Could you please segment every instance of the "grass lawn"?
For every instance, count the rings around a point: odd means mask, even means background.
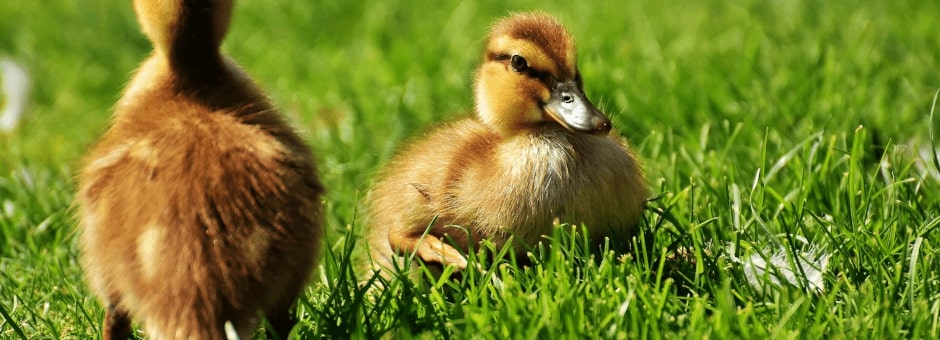
[[[327,252],[298,305],[296,337],[547,338],[704,338],[939,338],[940,329],[940,164],[930,155],[937,151],[940,112],[930,113],[940,81],[940,1],[811,1],[807,0],[681,1],[461,1],[360,1],[330,2],[239,0],[224,49],[254,77],[313,146],[327,186]],[[588,96],[608,114],[642,159],[656,198],[648,205],[640,238],[649,240],[633,254],[592,256],[573,227],[563,227],[545,241],[555,246],[534,249],[535,266],[520,269],[509,259],[479,258],[480,269],[468,270],[461,279],[423,282],[393,281],[383,293],[368,299],[353,268],[362,248],[357,212],[377,170],[403,142],[419,135],[436,122],[467,115],[472,107],[471,76],[482,55],[482,41],[489,24],[509,11],[541,9],[557,16],[577,38],[580,66]],[[104,309],[83,283],[71,205],[80,157],[102,132],[129,73],[150,53],[127,1],[46,1],[0,1],[0,56],[18,60],[31,71],[33,84],[27,115],[15,132],[0,136],[0,338],[98,338]]]

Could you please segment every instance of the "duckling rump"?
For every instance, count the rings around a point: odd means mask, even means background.
[[[132,320],[140,321],[150,338],[226,339],[229,324],[242,339],[254,335],[262,317],[268,321],[267,334],[287,336],[293,325],[290,307],[300,294],[317,260],[323,228],[323,212],[320,200],[324,187],[318,179],[311,151],[243,71],[218,49],[227,30],[233,4],[231,0],[135,0],[134,8],[144,33],[154,45],[154,52],[140,67],[117,104],[109,130],[90,151],[78,179],[77,210],[81,228],[82,265],[88,281],[107,309],[102,331],[103,339],[126,339],[132,335]]]

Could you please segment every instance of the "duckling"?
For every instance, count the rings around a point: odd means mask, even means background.
[[[313,163],[311,151],[280,116],[262,92],[235,63],[220,52],[220,45],[228,30],[233,4],[231,0],[136,0],[132,3],[143,31],[154,46],[154,53],[143,63],[117,103],[109,130],[89,153],[78,178],[79,188],[76,200],[81,228],[82,264],[89,284],[106,306],[103,333],[105,340],[130,337],[132,320],[140,321],[151,338],[224,339],[232,327],[242,339],[255,333],[263,315],[283,338],[293,326],[289,310],[305,285],[307,277],[317,261],[323,221],[320,198],[324,190]]]
[[[583,91],[583,81],[576,64],[575,44],[571,36],[557,20],[546,14],[537,12],[512,15],[499,21],[492,27],[474,85],[476,116],[445,125],[404,148],[380,173],[370,197],[368,241],[374,267],[389,268],[406,254],[414,254],[425,262],[464,269],[467,265],[465,255],[471,245],[487,239],[500,248],[512,236],[525,245],[534,245],[545,235],[551,235],[554,222],[585,224],[595,242],[601,244],[608,237],[613,244],[627,245],[644,208],[648,190],[639,162],[622,139],[610,136],[611,120],[590,102]],[[517,252],[524,250],[515,242]]]

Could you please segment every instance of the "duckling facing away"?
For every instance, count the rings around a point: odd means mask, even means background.
[[[80,175],[77,202],[80,208],[82,262],[90,286],[107,307],[103,330],[105,339],[130,337],[132,319],[139,320],[151,338],[225,339],[227,323],[243,338],[253,335],[263,315],[280,336],[286,336],[292,326],[289,309],[304,286],[317,257],[322,228],[321,187],[309,148],[278,114],[264,95],[233,62],[222,55],[218,47],[227,31],[233,5],[231,0],[134,0],[134,8],[145,35],[154,43],[155,51],[142,65],[117,104],[111,128],[88,156]]]
[[[570,223],[584,223],[597,244],[608,238],[613,244],[626,245],[634,234],[648,194],[647,186],[637,159],[620,139],[609,136],[611,121],[588,100],[582,89],[582,79],[576,65],[574,42],[563,26],[553,18],[543,13],[514,14],[493,25],[475,81],[476,117],[450,123],[408,146],[385,167],[371,193],[369,243],[374,266],[388,268],[403,255],[414,253],[425,262],[466,268],[465,254],[471,244],[486,239],[501,247],[511,235],[524,244],[535,245],[543,235],[551,235],[554,220]]]

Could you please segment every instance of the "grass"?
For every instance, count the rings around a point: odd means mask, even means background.
[[[930,107],[940,83],[940,30],[936,18],[940,4],[931,2],[706,1],[496,2],[366,1],[347,4],[240,0],[224,49],[257,80],[316,150],[327,194],[327,253],[298,306],[297,337],[564,338],[765,337],[940,338],[940,165],[928,156],[938,145],[931,132],[940,126]],[[487,25],[512,10],[542,9],[559,17],[577,38],[580,64],[589,97],[602,107],[642,158],[656,198],[649,203],[636,253],[592,255],[575,227],[561,227],[546,241],[554,246],[534,249],[535,266],[520,269],[508,258],[484,257],[459,280],[390,281],[385,292],[369,299],[356,283],[367,278],[352,270],[363,243],[356,213],[375,173],[401,143],[420,134],[436,122],[464,115],[472,108],[471,75],[478,62]],[[0,338],[86,338],[99,336],[103,309],[85,286],[77,262],[74,222],[70,208],[79,158],[104,129],[112,106],[132,71],[151,48],[138,29],[129,4],[98,0],[81,1],[0,1],[0,54],[19,60],[33,72],[33,89],[28,116],[16,132],[0,136]],[[777,252],[796,274],[792,284],[772,284],[785,267],[748,279],[749,259],[770,258]],[[823,291],[810,290],[804,252],[815,249],[832,257],[822,276]]]

